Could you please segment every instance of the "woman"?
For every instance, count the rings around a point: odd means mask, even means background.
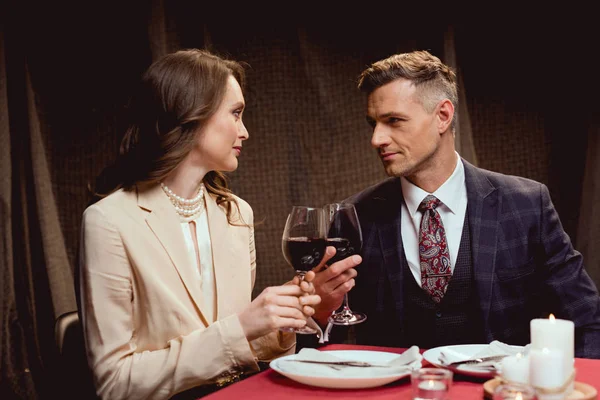
[[[191,49],[170,54],[152,64],[144,75],[140,91],[132,103],[132,122],[123,139],[118,163],[104,175],[110,194],[86,209],[83,216],[80,269],[80,309],[88,357],[98,394],[107,399],[165,399],[190,388],[200,386],[207,392],[246,373],[258,370],[258,362],[295,352],[295,335],[277,329],[304,326],[320,300],[310,282],[315,274],[308,274],[305,282],[267,288],[251,302],[251,294],[255,279],[255,256],[252,208],[230,192],[221,171],[235,171],[243,142],[249,135],[241,119],[245,105],[242,91],[244,72],[240,64],[200,50]]]

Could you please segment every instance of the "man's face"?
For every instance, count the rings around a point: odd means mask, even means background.
[[[372,145],[378,152],[388,176],[411,176],[428,168],[434,161],[434,156],[438,150],[441,137],[439,133],[436,115],[439,105],[430,114],[426,111],[417,96],[415,87],[411,81],[400,78],[374,90],[368,97],[367,121],[373,128]]]

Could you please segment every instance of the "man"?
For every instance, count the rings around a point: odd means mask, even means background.
[[[575,322],[576,352],[577,357],[600,358],[600,298],[596,287],[584,269],[582,255],[574,250],[553,206],[546,185],[527,179],[499,174],[474,167],[456,153],[454,143],[458,99],[455,73],[426,50],[395,55],[375,63],[360,75],[358,87],[368,95],[367,120],[373,129],[372,141],[390,178],[347,199],[355,204],[363,233],[362,264],[360,257],[346,259],[319,273],[313,282],[323,301],[314,317],[323,324],[333,309],[340,305],[343,293],[351,289],[350,308],[367,314],[367,321],[356,326],[356,340],[362,344],[404,347],[415,345],[425,348],[464,343],[486,343],[497,340],[510,344],[524,345],[530,342],[530,319],[552,315]],[[332,333],[344,331],[335,326]]]

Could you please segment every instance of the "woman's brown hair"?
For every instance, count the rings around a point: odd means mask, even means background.
[[[220,57],[205,50],[187,49],[168,54],[153,63],[144,74],[138,90],[129,103],[130,122],[121,143],[119,154],[116,162],[102,172],[96,181],[95,193],[96,197],[103,197],[119,189],[129,190],[158,183],[176,168],[192,149],[198,129],[216,112],[224,97],[229,76],[233,76],[243,89],[245,81],[244,68],[240,63]],[[218,171],[211,171],[204,177],[203,182],[208,192],[216,196],[217,203],[226,209],[229,222],[232,223],[232,204],[238,205],[228,186],[226,176]]]

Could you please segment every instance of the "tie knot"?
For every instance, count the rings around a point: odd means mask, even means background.
[[[433,209],[437,208],[440,203],[439,199],[432,195],[429,195],[425,197],[425,198],[420,204],[418,208],[418,211],[424,212],[424,211]]]

